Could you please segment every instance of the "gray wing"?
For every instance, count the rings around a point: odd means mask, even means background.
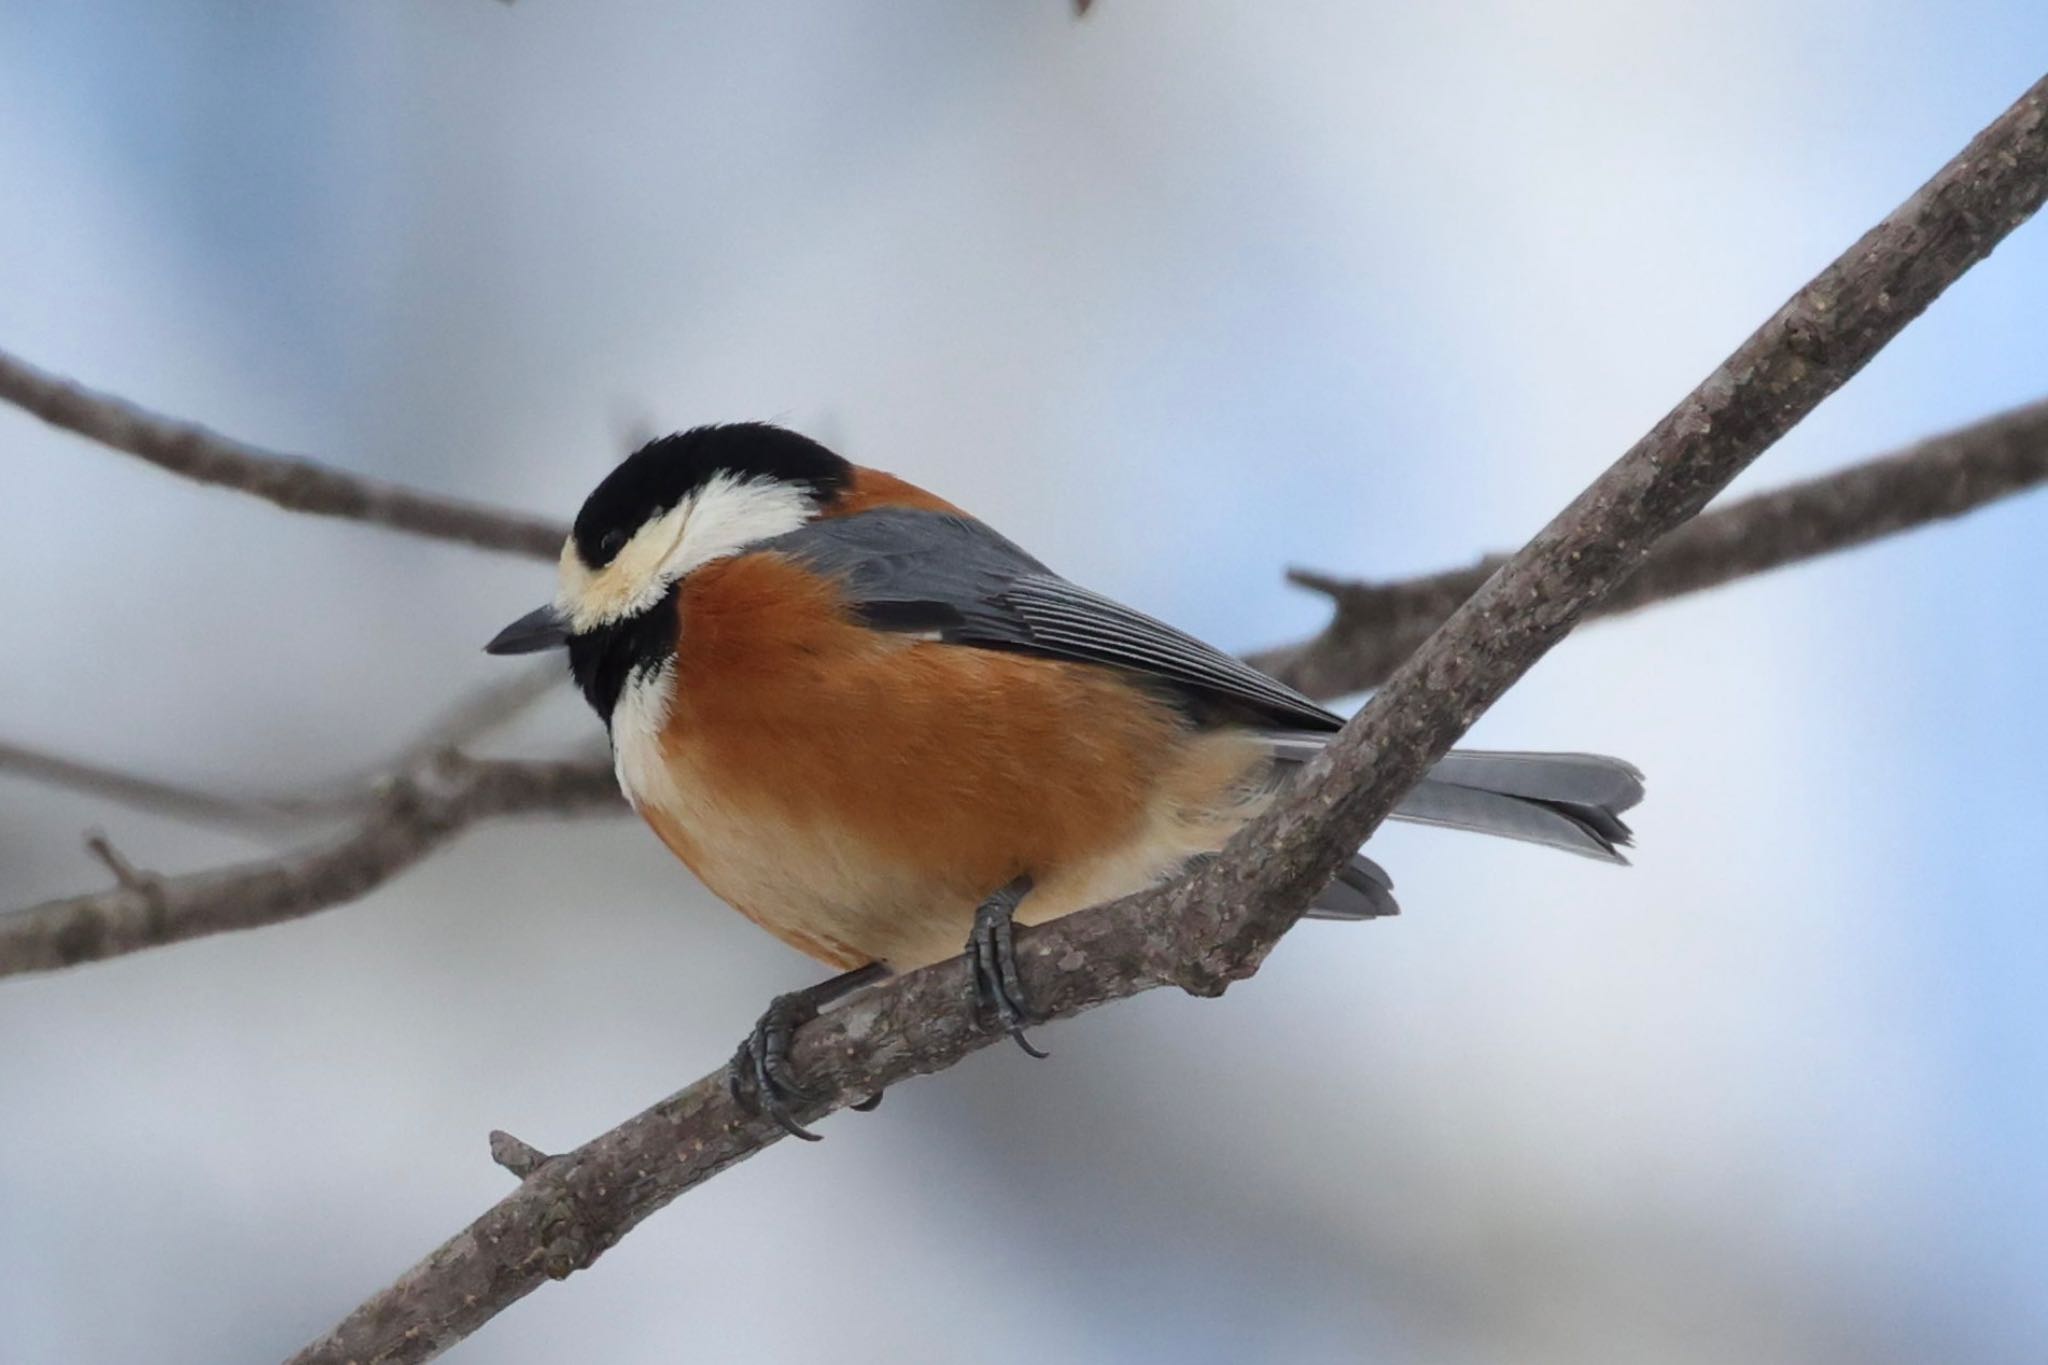
[[[922,634],[943,641],[1131,670],[1172,684],[1201,698],[1241,708],[1275,724],[1319,731],[1339,729],[1341,719],[1292,689],[1193,637],[1062,578],[1017,546],[978,521],[931,510],[881,509],[846,517],[823,519],[759,545],[760,549],[785,553],[841,583],[854,608],[872,628]]]

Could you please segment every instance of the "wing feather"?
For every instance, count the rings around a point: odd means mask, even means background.
[[[915,632],[959,645],[1010,650],[1130,670],[1179,687],[1191,695],[1245,709],[1276,724],[1311,730],[1336,730],[1340,718],[1290,688],[1178,629],[1063,579],[1013,543],[976,520],[936,511],[884,508],[845,517],[825,518],[762,544],[761,549],[788,554],[841,582],[852,606],[874,629]]]

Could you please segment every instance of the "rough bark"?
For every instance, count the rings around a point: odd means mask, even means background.
[[[1623,613],[1969,512],[2048,482],[2048,401],[2040,401],[1830,474],[1760,494],[1708,513],[1661,540],[1638,571],[1589,614],[1599,616]],[[1296,569],[1289,579],[1331,597],[1337,610],[1329,627],[1309,641],[1252,654],[1249,662],[1315,697],[1331,697],[1376,686],[1507,560],[1495,553],[1469,567],[1387,584],[1356,582]]]

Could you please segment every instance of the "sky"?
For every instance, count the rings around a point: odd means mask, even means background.
[[[566,517],[634,432],[753,417],[786,422],[972,508],[1066,574],[1238,650],[1303,636],[1324,619],[1286,565],[1391,579],[1524,540],[1777,306],[2042,74],[2048,11],[2020,0],[1398,5],[1101,0],[1081,24],[1053,1],[171,6],[0,4],[0,347],[141,403],[367,474]],[[2039,496],[1574,635],[1480,723],[1477,744],[1622,753],[1650,775],[1629,870],[1402,828],[1374,839],[1407,911],[1391,924],[1306,925],[1222,1002],[1151,995],[1045,1031],[1049,1063],[994,1049],[694,1190],[569,1283],[545,1286],[449,1355],[455,1362],[839,1360],[1627,1362],[2039,1361],[2048,1345],[2048,918],[2040,914],[2048,656],[2034,588],[2048,571],[2048,504]],[[505,1192],[483,1139],[496,1126],[552,1149],[584,1140],[721,1062],[766,1001],[818,972],[709,898],[638,826],[597,821],[486,827],[361,902],[298,922],[0,985],[0,1356],[36,1364],[282,1358]],[[502,664],[477,646],[551,589],[547,567],[301,517],[188,484],[0,410],[1,738],[214,789],[282,790],[361,770]],[[1834,468],[2043,395],[2048,228],[2025,227],[1740,481],[1746,491]],[[0,908],[102,884],[80,835],[103,828],[134,862],[169,873],[269,852],[275,841],[118,809],[0,775]],[[494,751],[553,755],[591,744],[597,725],[565,686]]]

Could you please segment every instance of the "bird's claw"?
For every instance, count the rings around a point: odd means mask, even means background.
[[[747,1112],[769,1116],[789,1135],[807,1141],[820,1141],[821,1137],[798,1122],[791,1111],[792,1106],[813,1102],[817,1097],[796,1081],[789,1055],[795,1029],[817,1017],[820,1009],[809,991],[797,991],[775,997],[738,1049],[728,1069],[727,1088],[734,1102]]]
[[[966,951],[971,966],[975,1007],[980,1014],[992,1016],[1026,1054],[1043,1059],[1049,1055],[1032,1044],[1025,1033],[1025,1026],[1038,1022],[1021,981],[1014,950],[1014,911],[1031,884],[1027,878],[1018,878],[978,906]]]
[[[813,1142],[821,1138],[798,1122],[791,1108],[816,1102],[821,1097],[798,1082],[789,1055],[796,1030],[817,1017],[827,1005],[888,975],[887,966],[876,961],[850,970],[811,987],[775,997],[740,1046],[727,1070],[727,1088],[734,1103],[746,1112],[769,1116],[790,1136]],[[879,1092],[849,1107],[866,1112],[880,1104]]]

